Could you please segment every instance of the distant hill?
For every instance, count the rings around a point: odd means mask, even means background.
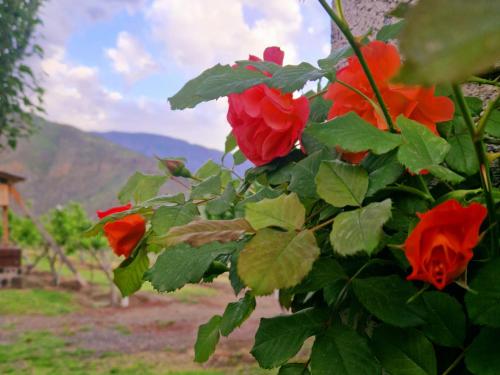
[[[28,179],[18,185],[19,189],[36,213],[43,213],[59,204],[63,204],[71,200],[82,202],[89,212],[99,208],[105,208],[117,203],[116,195],[129,176],[137,170],[153,174],[157,169],[154,159],[115,144],[93,134],[84,132],[70,126],[39,120],[40,130],[30,138],[20,141],[16,151],[0,151],[0,170],[22,175]],[[178,191],[177,185],[166,185],[170,191]]]
[[[174,138],[154,134],[142,133],[128,133],[112,131],[113,132],[95,132],[94,134],[114,143],[147,156],[152,157],[156,156],[161,157],[185,157],[187,160],[187,166],[193,172],[210,159],[218,163],[220,162],[223,153],[220,151],[193,144]]]

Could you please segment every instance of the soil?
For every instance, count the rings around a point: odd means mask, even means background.
[[[143,353],[166,352],[175,354],[175,361],[187,361],[191,363],[194,356],[193,348],[195,343],[198,326],[206,322],[214,315],[223,313],[227,303],[237,300],[228,282],[223,279],[202,287],[217,289],[217,295],[208,297],[198,297],[187,302],[169,295],[162,295],[151,292],[140,292],[130,298],[128,307],[113,307],[105,306],[110,298],[101,288],[94,286],[81,290],[72,282],[62,282],[58,289],[73,292],[79,306],[76,312],[58,316],[29,315],[11,316],[0,316],[0,325],[14,327],[0,332],[0,342],[9,342],[16,339],[21,333],[29,331],[48,331],[65,338],[73,346],[92,351],[97,358],[108,353]],[[273,316],[282,313],[275,295],[257,299],[257,308],[250,318],[227,338],[222,337],[215,354],[208,363],[208,367],[227,367],[244,364],[254,364],[254,360],[249,353],[260,318]],[[25,282],[25,287],[55,289],[50,284],[50,275],[45,273],[34,273]]]

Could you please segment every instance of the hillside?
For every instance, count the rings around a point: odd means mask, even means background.
[[[193,144],[174,138],[154,134],[142,133],[128,133],[112,131],[113,132],[106,132],[92,133],[114,143],[149,157],[185,157],[187,160],[187,166],[191,171],[195,171],[208,160],[211,159],[216,162],[220,162],[223,153],[220,151]]]
[[[29,139],[21,140],[15,151],[5,151],[0,154],[0,170],[22,175],[28,179],[19,185],[19,189],[27,201],[31,203],[35,213],[42,213],[55,206],[73,200],[83,203],[89,212],[116,204],[116,194],[129,176],[137,170],[152,173],[156,171],[156,164],[155,160],[112,143],[95,135],[81,131],[70,126],[56,124],[40,120],[40,130]],[[166,187],[171,190],[176,190],[175,185]]]

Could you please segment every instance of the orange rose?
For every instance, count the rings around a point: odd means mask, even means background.
[[[145,231],[145,220],[140,214],[132,214],[111,222],[106,223],[103,229],[104,233],[108,240],[110,246],[116,255],[120,256],[122,255],[128,258],[144,235]],[[130,204],[124,206],[114,207],[105,211],[97,211],[97,215],[101,219],[112,214],[122,212],[128,210],[132,207]]]
[[[394,77],[400,69],[401,61],[399,54],[395,46],[381,41],[373,41],[361,48],[362,53],[365,58],[392,118],[394,120],[401,114],[426,126],[437,135],[436,123],[452,120],[454,112],[454,106],[453,101],[446,97],[438,97],[434,96],[435,87],[408,86],[390,83],[390,79]],[[380,129],[387,130],[387,125],[385,119],[367,100],[357,93],[337,82],[335,82],[329,86],[325,98],[333,102],[328,114],[329,120],[352,111],[356,113],[365,120]],[[338,80],[344,82],[357,89],[376,103],[376,99],[373,91],[357,57],[352,55],[347,61],[347,65],[339,70],[336,75]],[[344,159],[358,164],[366,153],[345,153]]]
[[[468,263],[473,256],[472,249],[478,244],[480,227],[487,214],[486,208],[480,204],[473,203],[467,207],[462,207],[457,200],[449,200],[437,206],[423,214],[418,214],[420,221],[408,237],[404,245],[405,253],[413,272],[408,276],[408,280],[421,280],[433,284],[437,289],[442,289],[465,271]]]

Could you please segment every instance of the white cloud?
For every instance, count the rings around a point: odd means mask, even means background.
[[[185,0],[153,0],[146,14],[151,23],[153,36],[165,45],[168,56],[172,57],[179,65],[199,68],[203,68],[218,62],[230,63],[235,60],[246,58],[249,53],[260,55],[265,47],[273,45],[279,46],[286,51],[285,61],[290,62],[297,62],[298,54],[295,44],[293,43],[294,37],[301,29],[302,19],[298,0],[190,0],[188,7]],[[245,22],[245,9],[257,9],[261,15],[250,25]]]
[[[132,37],[129,33],[123,31],[118,34],[116,45],[116,48],[110,48],[105,50],[105,54],[111,62],[114,70],[118,73],[124,76],[129,83],[135,82],[148,76],[157,71],[159,67],[152,57],[144,48],[136,38]]]

